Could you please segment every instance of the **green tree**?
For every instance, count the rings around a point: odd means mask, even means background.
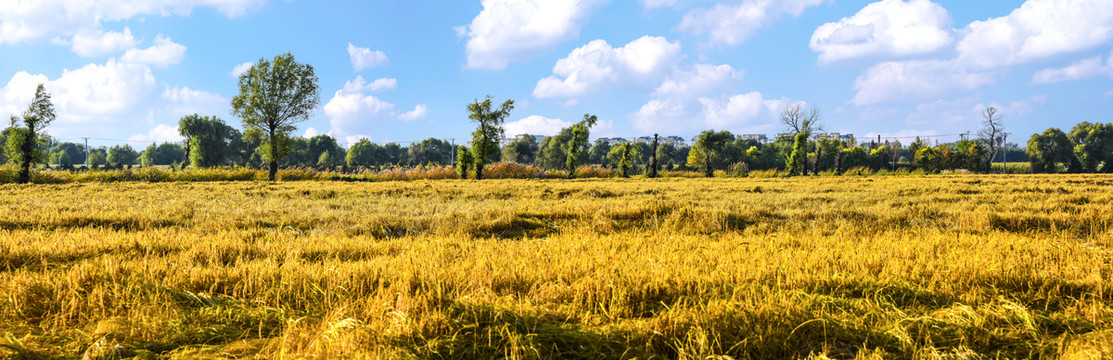
[[[107,153],[106,149],[102,148],[94,148],[89,150],[88,159],[87,163],[91,166],[101,166],[107,164]]]
[[[139,156],[138,152],[133,149],[130,145],[125,144],[123,145],[115,145],[109,148],[107,154],[107,162],[116,167],[134,165]]]
[[[468,169],[474,165],[474,159],[472,153],[465,145],[458,146],[456,162],[455,166],[458,173],[461,179],[467,179]]]
[[[693,148],[698,149],[703,156],[702,166],[706,177],[712,177],[717,166],[715,162],[721,155],[728,143],[735,138],[729,131],[722,131],[706,130],[699,135]]]
[[[313,165],[329,167],[339,165],[339,163],[344,161],[347,152],[340,146],[334,137],[325,134],[321,134],[307,139],[307,154],[308,158],[313,160]],[[322,163],[321,160],[325,153],[330,154],[325,158],[329,161]]]
[[[374,149],[371,142],[367,138],[362,138],[348,149],[345,160],[348,166],[353,167],[361,166],[364,167],[371,166],[374,161]]]
[[[1081,171],[1090,172],[1110,172],[1113,168],[1110,164],[1113,164],[1113,124],[1083,122],[1076,125],[1071,131],[1068,136],[1073,146],[1073,150]]]
[[[499,144],[505,133],[502,124],[514,108],[514,100],[507,100],[497,109],[492,109],[492,98],[489,94],[483,101],[476,101],[468,105],[469,119],[478,124],[477,128],[473,133],[471,150],[474,156],[475,177],[477,180],[482,179],[482,170],[491,156],[499,154]]]
[[[658,160],[660,165],[665,166],[674,166],[679,165],[676,159],[676,155],[679,150],[674,144],[670,143],[665,143],[658,146],[656,156]]]
[[[566,164],[569,172],[569,178],[574,178],[576,168],[581,157],[586,157],[589,146],[588,140],[590,128],[596,124],[597,118],[595,115],[585,114],[582,121],[572,126],[571,129],[572,136],[565,149],[567,154]]]
[[[408,156],[410,161],[413,165],[430,164],[437,164],[439,165],[451,163],[453,146],[449,142],[439,139],[430,137],[417,143],[412,144],[408,149]]]
[[[296,123],[307,119],[318,106],[319,98],[318,79],[311,65],[297,63],[291,53],[275,56],[273,61],[262,58],[247,71],[239,77],[239,93],[232,101],[233,114],[242,118],[245,138],[260,141],[258,152],[269,165],[269,181],[276,181],[278,162],[289,153],[290,133],[296,130]]]
[[[536,159],[539,147],[535,136],[526,134],[510,142],[507,146],[503,148],[501,160],[505,162],[514,162],[524,164],[532,164]]]
[[[227,139],[233,128],[227,125],[219,118],[208,116],[203,117],[197,114],[193,114],[180,119],[178,129],[180,134],[187,139],[186,154],[190,162],[190,166],[196,169],[215,167],[225,165],[229,152]]]
[[[804,165],[808,134],[802,132],[795,135],[792,152],[786,159],[786,168],[792,176],[799,175],[801,174],[801,170],[805,168]]]
[[[630,142],[625,142],[612,146],[608,156],[612,164],[621,170],[622,177],[629,177],[629,170],[634,164],[638,155],[638,148]]]
[[[152,144],[145,149],[140,156],[140,162],[143,166],[166,165],[171,165],[186,161],[185,153],[183,147],[177,144],[169,143],[164,143],[159,145]]]
[[[1042,173],[1050,173],[1057,172],[1057,164],[1062,163],[1069,166],[1074,157],[1073,148],[1071,142],[1066,133],[1059,129],[1055,128],[1049,128],[1041,134],[1033,134],[1028,141],[1026,150],[1033,172]]]
[[[18,170],[18,182],[22,184],[30,182],[30,169],[32,164],[46,161],[46,153],[42,146],[47,137],[44,131],[46,126],[55,120],[56,116],[54,107],[51,101],[51,95],[47,93],[43,84],[39,84],[31,103],[20,117],[12,116],[10,130],[7,140],[5,152],[8,159],[15,164]]]

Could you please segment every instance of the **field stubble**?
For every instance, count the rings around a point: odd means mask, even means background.
[[[938,176],[741,179],[420,181],[377,183],[96,183],[0,187],[0,335],[0,357],[51,358],[338,357],[387,358],[844,358],[1107,358],[1113,355],[1113,190],[1113,177],[1074,175],[1070,176]]]

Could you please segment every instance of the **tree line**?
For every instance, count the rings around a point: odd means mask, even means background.
[[[469,144],[457,146],[433,137],[404,147],[396,143],[376,144],[364,138],[345,149],[331,136],[319,135],[308,138],[291,136],[299,122],[306,120],[319,104],[317,81],[313,66],[296,62],[289,52],[269,60],[263,57],[238,79],[239,93],[232,101],[232,115],[241,118],[243,133],[215,116],[188,115],[179,120],[178,129],[185,142],[154,144],[139,152],[128,145],[85,149],[84,145],[53,140],[44,130],[56,117],[50,95],[40,83],[27,110],[11,119],[11,125],[0,133],[0,144],[5,145],[0,160],[19,169],[19,182],[28,182],[33,164],[52,163],[67,168],[80,161],[93,166],[169,165],[178,168],[206,168],[228,166],[267,168],[272,182],[279,166],[355,167],[411,166],[429,164],[454,165],[461,176],[481,179],[485,165],[498,161],[534,164],[546,169],[566,171],[573,178],[579,165],[591,164],[619,169],[623,177],[643,172],[653,178],[662,169],[698,170],[710,177],[720,170],[738,176],[754,170],[777,170],[792,175],[840,173],[854,169],[919,169],[929,173],[962,169],[974,172],[988,172],[996,159],[1030,162],[1032,172],[1113,172],[1113,124],[1082,122],[1067,133],[1054,128],[1032,136],[1025,149],[1009,149],[998,110],[991,106],[982,113],[982,127],[978,137],[933,145],[918,138],[905,147],[898,141],[873,141],[861,143],[824,134],[819,108],[791,104],[779,116],[786,132],[771,142],[743,138],[727,131],[704,130],[690,146],[658,143],[656,133],[652,142],[612,142],[602,139],[589,143],[590,130],[599,119],[591,114],[553,136],[537,139],[531,135],[522,135],[502,146],[506,134],[502,126],[514,107],[514,100],[507,100],[496,107],[491,96],[466,105],[467,117],[477,125]]]

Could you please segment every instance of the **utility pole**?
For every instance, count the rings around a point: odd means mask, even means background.
[[[83,137],[84,141],[84,147],[86,158],[85,156],[84,164],[87,168],[89,165],[89,152],[88,141],[88,137]]]
[[[455,140],[454,138],[450,138],[452,151],[451,149],[451,160],[453,165],[455,165],[455,161],[457,148],[455,144]]]

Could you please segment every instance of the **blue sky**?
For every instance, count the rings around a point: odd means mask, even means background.
[[[979,112],[989,105],[1001,108],[1007,128],[1022,143],[1031,134],[1050,127],[1068,129],[1079,121],[1113,122],[1113,1],[1101,0],[958,1],[734,0],[609,0],[362,1],[172,0],[2,0],[0,7],[0,117],[25,110],[37,83],[46,83],[60,115],[47,131],[66,142],[85,137],[143,142],[177,140],[176,121],[185,114],[216,115],[237,128],[241,122],[229,114],[229,100],[237,94],[235,71],[243,64],[287,52],[315,67],[320,80],[321,106],[311,119],[300,124],[297,135],[333,134],[344,146],[365,136],[376,142],[408,142],[435,136],[465,142],[474,126],[466,117],[465,104],[488,94],[518,102],[506,125],[508,133],[551,134],[590,113],[601,118],[592,136],[692,135],[707,129],[773,134],[781,130],[776,116],[787,105],[803,101],[821,109],[826,130],[899,139],[922,134],[944,142],[979,129]],[[122,141],[93,139],[90,145],[111,145]]]

